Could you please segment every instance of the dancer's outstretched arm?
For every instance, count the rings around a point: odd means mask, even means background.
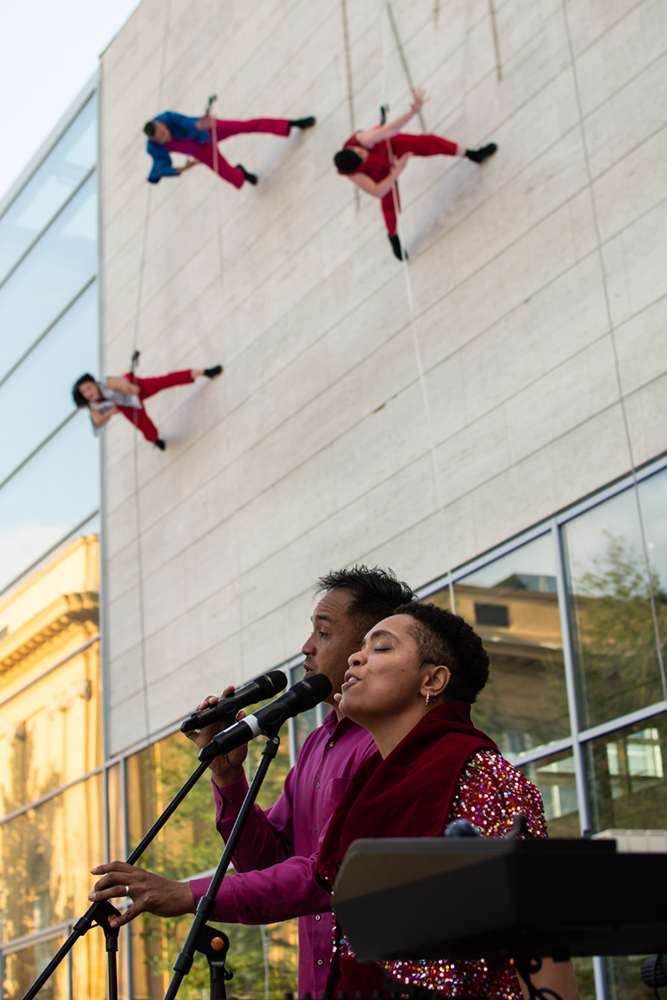
[[[123,378],[111,377],[107,377],[106,382],[108,389],[117,390],[130,395],[138,395],[140,391],[139,386],[130,382]]]
[[[382,127],[355,133],[360,144],[369,149],[379,142],[389,139],[399,133],[405,124],[413,117],[419,113],[428,99],[422,88],[414,90],[413,100],[409,111],[392,122]]]

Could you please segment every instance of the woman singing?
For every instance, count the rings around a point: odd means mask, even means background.
[[[366,636],[359,652],[350,657],[339,706],[343,714],[370,731],[379,751],[358,769],[333,816],[318,859],[316,877],[330,892],[347,848],[357,838],[398,837],[439,837],[453,819],[468,819],[484,836],[501,837],[508,833],[517,814],[525,815],[532,836],[547,837],[541,798],[536,788],[503,758],[492,740],[472,725],[469,708],[488,678],[489,661],[480,638],[463,619],[435,606],[413,603],[399,607],[394,615],[378,623]],[[328,993],[333,996],[344,990],[349,997],[362,990],[368,997],[376,991],[400,990],[400,984],[415,985],[448,997],[485,997],[489,1000],[522,1000],[522,990],[512,964],[508,960],[404,961],[358,963],[342,929],[337,928]],[[577,1000],[578,994],[571,963],[545,962],[533,982],[557,991],[564,1000]]]

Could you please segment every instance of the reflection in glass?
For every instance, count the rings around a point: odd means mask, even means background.
[[[482,638],[491,662],[489,680],[473,708],[473,721],[497,742],[503,753],[511,756],[570,734],[552,534],[548,533],[457,581],[454,587],[456,611],[472,625]],[[449,607],[449,592],[445,589],[425,600]]]
[[[0,919],[4,941],[10,940],[74,918],[85,911],[91,886],[90,868],[99,861],[103,850],[103,780],[101,775],[96,775],[0,826],[0,855],[1,859],[0,884],[5,903]],[[28,764],[17,748],[16,757],[16,776],[20,782],[20,769]]]
[[[0,290],[0,378],[6,374],[95,273],[97,266],[97,201],[95,176],[92,176],[78,193]]]
[[[58,426],[74,409],[69,386],[85,371],[96,373],[98,363],[97,330],[97,290],[95,282],[44,338],[0,388],[0,427],[12,427],[14,433],[3,436],[3,446],[0,450],[0,482]]]
[[[7,956],[4,981],[4,1000],[20,1000],[37,977],[43,970],[64,942],[65,938],[61,937],[28,948]],[[67,962],[63,962],[39,995],[47,1000],[68,1000],[70,994]]]
[[[646,956],[617,956],[604,958],[606,992],[608,1000],[650,1000],[653,995],[642,981],[640,971],[641,963]]]
[[[581,833],[578,806],[574,758],[569,750],[520,766],[520,769],[539,790],[542,796],[550,837],[579,837]]]
[[[563,531],[568,564],[571,615],[582,705],[582,727],[587,728],[657,702],[663,695],[649,595],[649,588],[634,490],[628,490],[567,523]],[[653,585],[659,622],[667,624],[667,599],[661,589],[659,573],[653,568]]]
[[[14,476],[0,490],[0,550],[3,554],[0,570],[0,589],[4,587],[61,540],[99,506],[99,445],[82,414],[69,423]]]
[[[592,741],[585,743],[592,822],[595,831],[610,829],[667,829],[667,782],[665,778],[667,763],[667,717],[663,714]]]
[[[223,843],[215,828],[215,806],[209,781],[204,776],[189,794],[140,864],[171,879],[188,878],[215,868],[222,852]],[[196,748],[178,732],[127,760],[128,821],[132,849],[196,766]],[[165,922],[145,915],[132,923],[134,996],[161,997],[168,984],[171,968],[191,921],[191,916]],[[234,992],[248,996],[263,996],[265,991],[262,935],[258,926],[224,925],[231,942],[229,965],[235,971]],[[296,921],[266,927],[272,996],[296,988]],[[281,734],[281,748],[272,765],[257,802],[263,809],[272,805],[280,794],[289,766],[289,739]],[[188,978],[189,996],[197,996],[208,987],[208,966],[200,956]],[[261,738],[249,743],[247,773],[250,778],[258,765],[264,742]]]
[[[95,100],[94,96],[88,102],[49,155],[7,210],[0,221],[0,281],[2,279],[80,183],[88,171],[96,164],[96,131]]]

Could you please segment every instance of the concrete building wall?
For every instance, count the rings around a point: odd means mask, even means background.
[[[391,19],[380,0],[144,0],[102,57],[102,177],[106,374],[126,372],[135,340],[142,352],[140,375],[223,362],[223,379],[172,390],[147,404],[168,445],[164,455],[152,449],[119,417],[107,428],[106,465],[112,748],[115,752],[181,718],[199,696],[260,671],[297,652],[305,636],[314,578],[329,568],[358,561],[388,565],[417,587],[447,570],[469,559],[618,477],[638,465],[667,450],[666,232],[667,228],[667,8],[654,0],[391,0]],[[378,203],[335,174],[330,157],[355,126],[372,126],[387,99],[393,116],[406,108],[410,89],[406,71],[432,95],[424,110],[426,128],[471,146],[497,140],[500,152],[481,168],[460,159],[413,160],[401,180],[410,279],[444,513],[440,509],[403,269],[389,252]],[[203,166],[151,188],[140,129],[147,117],[168,108],[199,115],[210,92],[217,92],[219,117],[318,115],[317,128],[288,138],[245,136],[226,141],[223,154],[260,174],[258,188],[232,189]]]

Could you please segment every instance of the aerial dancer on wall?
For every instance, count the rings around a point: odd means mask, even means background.
[[[147,150],[153,159],[153,166],[147,178],[150,183],[158,183],[163,176],[178,176],[199,162],[204,163],[222,179],[240,189],[246,181],[256,186],[259,178],[239,164],[233,167],[217,149],[217,143],[234,135],[246,133],[267,133],[288,137],[291,128],[308,129],[315,125],[316,119],[312,116],[290,120],[284,119],[262,118],[240,121],[214,119],[210,114],[198,118],[186,116],[172,111],[165,111],[146,123],[143,130],[148,137]],[[170,155],[175,152],[185,154],[188,158],[184,166],[174,167]]]
[[[401,133],[401,129],[413,117],[419,113],[427,99],[423,90],[417,88],[409,111],[389,124],[357,132],[348,139],[341,150],[334,155],[334,162],[339,173],[344,175],[365,192],[380,199],[388,235],[394,254],[400,261],[404,258],[397,230],[397,213],[400,209],[397,179],[405,168],[411,155],[428,156],[441,155],[465,157],[479,164],[496,152],[497,146],[494,142],[477,149],[468,149],[447,139],[435,135],[425,134],[418,135]]]
[[[73,400],[79,408],[88,407],[95,428],[103,427],[116,413],[122,413],[148,441],[164,452],[166,444],[160,437],[157,429],[149,417],[143,405],[144,400],[167,388],[194,382],[197,377],[214,378],[222,373],[222,364],[205,369],[190,369],[152,378],[138,378],[130,371],[122,377],[109,377],[99,382],[90,374],[86,373],[77,379],[72,389]]]

